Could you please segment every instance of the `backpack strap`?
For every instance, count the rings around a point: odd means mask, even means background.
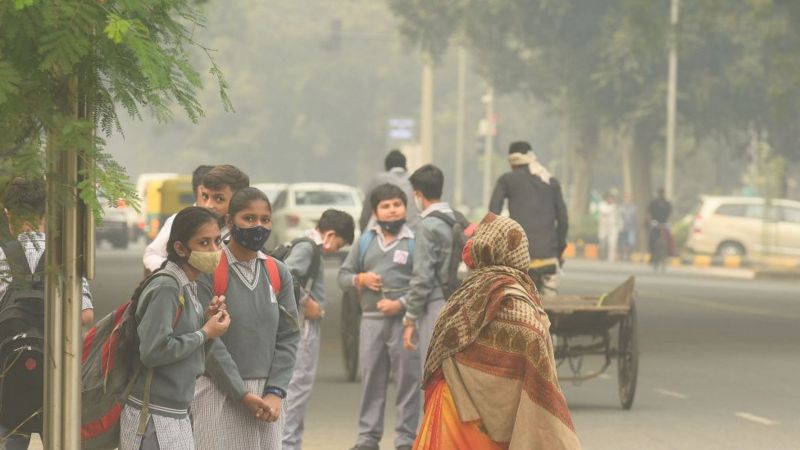
[[[264,261],[270,283],[276,296],[278,295],[282,288],[282,283],[278,266],[274,258],[268,256]]]
[[[144,392],[144,398],[142,403],[142,407],[140,411],[139,422],[137,432],[137,436],[144,436],[150,416],[149,409],[150,411],[150,397],[152,382],[154,374],[154,368],[149,368],[145,379]]]
[[[33,276],[35,272],[32,272],[23,247],[17,239],[0,244],[5,255],[5,258],[9,266],[12,286],[29,286],[33,281]],[[44,253],[40,261],[40,266],[44,258]]]
[[[214,273],[213,282],[214,295],[218,296],[223,295],[227,290],[229,279],[229,274],[227,257],[225,252],[223,252],[218,266]],[[267,256],[264,263],[270,283],[276,295],[280,292],[282,285],[278,266],[274,258]]]
[[[218,266],[214,273],[213,280],[214,295],[219,296],[224,294],[227,290],[229,279],[228,263],[226,253],[227,252],[222,251],[221,258]]]
[[[452,228],[457,222],[456,222],[455,218],[451,217],[443,212],[441,211],[434,211],[427,215],[430,217],[436,218],[445,222],[448,226]]]
[[[377,234],[374,230],[369,230],[364,232],[363,232],[359,239],[359,253],[358,266],[360,271],[364,271],[364,262],[367,251],[372,241],[376,238]]]
[[[300,243],[309,243],[312,247],[312,260],[305,276],[305,280],[304,287],[306,291],[310,291],[311,288],[316,280],[317,275],[321,264],[321,252],[317,243],[313,239],[306,237],[302,237],[292,241],[291,248]]]

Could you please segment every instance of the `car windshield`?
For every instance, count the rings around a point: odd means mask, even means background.
[[[306,191],[299,191],[295,192],[295,205],[300,206],[356,206],[355,200],[351,192],[341,191],[311,190]]]

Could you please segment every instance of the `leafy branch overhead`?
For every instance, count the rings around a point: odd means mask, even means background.
[[[210,50],[193,41],[194,32],[205,23],[193,2],[182,0],[151,2],[135,0],[63,0],[56,2],[37,0],[15,0],[0,3],[0,150],[10,158],[0,168],[7,176],[19,173],[13,159],[26,157],[19,143],[37,142],[40,155],[43,143],[78,148],[84,165],[80,196],[99,213],[100,209],[93,191],[97,185],[108,198],[134,199],[135,194],[122,168],[103,150],[104,140],[95,136],[98,130],[107,137],[116,132],[122,133],[119,111],[138,119],[145,109],[161,121],[171,120],[176,105],[195,123],[205,115],[197,97],[203,78],[190,61],[196,49],[210,61],[209,74],[217,81],[225,110],[233,110],[228,95],[228,86],[220,69],[213,60]]]

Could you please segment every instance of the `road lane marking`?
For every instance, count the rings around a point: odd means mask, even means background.
[[[703,306],[707,308],[742,314],[762,316],[763,317],[800,320],[800,315],[784,312],[778,312],[762,309],[730,304],[702,299],[683,296],[664,296],[648,294],[643,296],[643,298],[649,298],[664,301],[670,301],[698,306]]]
[[[655,392],[665,396],[667,396],[679,399],[686,399],[689,397],[685,395],[677,392],[658,388],[660,389],[654,389]]]
[[[768,426],[780,425],[780,422],[773,421],[769,419],[752,414],[744,412],[738,412],[734,415],[742,419],[757,423]]]

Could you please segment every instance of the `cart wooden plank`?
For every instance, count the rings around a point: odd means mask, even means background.
[[[599,297],[566,295],[559,296],[544,301],[544,308],[548,313],[557,314],[567,314],[575,312],[593,312],[613,314],[625,314],[629,311],[634,292],[634,277],[629,277],[625,282],[607,294]]]

